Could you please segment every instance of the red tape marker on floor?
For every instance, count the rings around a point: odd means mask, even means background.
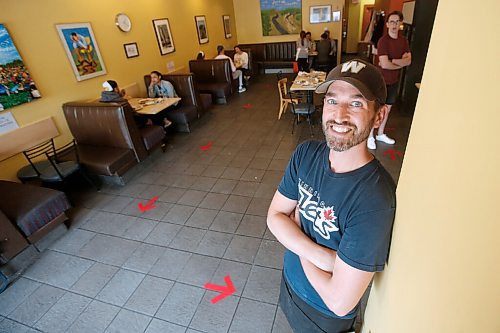
[[[202,151],[206,151],[210,149],[211,149],[213,143],[211,142],[213,141],[209,141],[206,145],[202,146],[200,146],[200,148]]]
[[[228,275],[224,277],[224,279],[226,286],[216,285],[218,284],[207,283],[203,286],[207,289],[215,291],[222,293],[221,294],[211,299],[211,303],[215,304],[216,303],[220,301],[226,297],[229,296],[235,292],[236,292],[236,290],[229,275]]]

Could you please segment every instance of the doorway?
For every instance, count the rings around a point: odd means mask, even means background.
[[[373,15],[374,10],[374,6],[375,5],[372,4],[368,5],[364,5],[363,11],[362,22],[361,39],[359,40],[363,41],[365,37]]]

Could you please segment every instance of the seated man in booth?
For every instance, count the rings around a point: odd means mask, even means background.
[[[238,79],[239,81],[239,88],[237,92],[242,93],[246,91],[246,89],[243,85],[243,75],[242,71],[237,69],[232,59],[224,54],[224,48],[221,44],[217,46],[217,51],[218,55],[214,58],[217,59],[227,59],[229,60],[232,72],[233,79]]]

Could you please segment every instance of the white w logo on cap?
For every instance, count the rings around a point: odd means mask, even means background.
[[[350,70],[352,73],[356,74],[364,68],[366,67],[366,64],[356,61],[350,61],[343,64],[342,63],[342,67],[341,71],[342,73],[346,72]]]

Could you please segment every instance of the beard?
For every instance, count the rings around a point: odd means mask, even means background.
[[[372,128],[375,121],[375,116],[364,128],[360,129],[352,123],[346,122],[342,123],[338,123],[332,120],[326,121],[323,125],[323,132],[324,132],[327,145],[329,148],[337,152],[342,152],[347,150],[363,142],[367,139],[370,134]],[[350,135],[349,137],[341,138],[335,136],[330,133],[327,129],[332,125],[338,125],[347,126],[351,128]]]

